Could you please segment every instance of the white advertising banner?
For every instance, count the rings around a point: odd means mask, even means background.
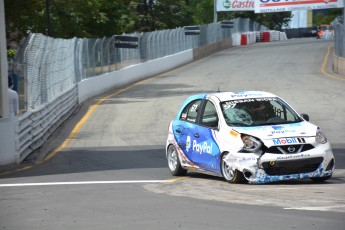
[[[217,12],[222,11],[254,11],[254,0],[216,0],[217,4],[216,6],[216,10]]]
[[[255,13],[261,13],[278,12],[289,11],[310,10],[322,9],[335,8],[340,8],[344,7],[344,0],[254,0],[255,2]]]

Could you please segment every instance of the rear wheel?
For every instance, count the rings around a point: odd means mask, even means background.
[[[187,171],[186,169],[182,168],[178,155],[178,153],[174,145],[170,145],[168,148],[167,153],[167,157],[169,169],[172,175],[177,176],[182,176],[186,175]]]
[[[230,183],[245,183],[246,181],[245,177],[244,177],[243,173],[235,169],[233,169],[229,166],[227,164],[224,159],[227,155],[228,154],[224,154],[222,157],[221,164],[221,168],[222,174],[225,180]]]
[[[320,177],[310,178],[313,182],[320,183],[324,182],[332,177],[330,176],[326,176],[328,177]]]

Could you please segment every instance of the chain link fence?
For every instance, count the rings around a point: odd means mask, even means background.
[[[187,35],[187,27],[142,33],[136,33],[124,35],[131,39],[128,41],[119,41],[120,36],[116,35],[109,37],[94,39],[85,38],[61,39],[50,38],[41,34],[30,34],[22,41],[19,49],[17,52],[13,66],[13,71],[18,80],[17,88],[20,98],[20,113],[36,110],[72,89],[78,82],[82,80],[125,68],[129,66],[159,58],[223,40],[232,36],[232,34],[250,31],[255,31],[266,30],[266,28],[257,23],[247,19],[238,18],[233,21],[233,28],[223,28],[221,22],[197,26],[193,26],[193,35]],[[119,48],[117,45],[124,46]]]

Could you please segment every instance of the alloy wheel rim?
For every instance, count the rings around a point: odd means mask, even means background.
[[[169,167],[171,171],[175,171],[177,166],[177,154],[175,148],[171,147],[170,149],[169,147]]]
[[[223,168],[222,166],[223,176],[228,180],[232,180],[234,176],[234,173],[232,169],[228,166],[224,160],[224,157],[222,160]]]

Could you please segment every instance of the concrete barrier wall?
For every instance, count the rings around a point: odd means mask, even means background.
[[[232,38],[229,38],[222,41],[217,42],[212,44],[206,45],[193,49],[193,58],[194,60],[202,58],[207,56],[213,53],[233,47],[232,46]]]
[[[79,104],[94,96],[98,95],[107,91],[115,87],[120,87],[137,81],[160,73],[192,61],[193,59],[193,50],[187,50],[187,51],[157,59],[135,65],[116,71],[99,76],[83,80],[78,83],[78,90]]]
[[[345,58],[343,57],[341,57],[337,56],[334,52],[333,55],[333,71],[338,74],[345,76]]]

